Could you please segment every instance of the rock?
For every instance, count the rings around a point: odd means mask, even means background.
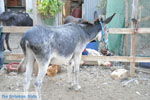
[[[141,93],[137,91],[136,90],[136,94],[141,95]]]
[[[106,68],[110,68],[112,65],[113,64],[109,61],[105,61],[100,64]]]
[[[139,81],[137,80],[135,80],[135,82],[138,86],[139,85]]]
[[[7,75],[12,76],[16,76],[17,74],[17,72],[11,72]]]
[[[124,69],[118,69],[116,70],[111,73],[111,77],[116,80],[121,80],[127,78],[129,75],[128,70]]]
[[[8,72],[4,69],[1,69],[0,72],[0,76],[6,74]]]
[[[122,86],[124,87],[130,84],[131,83],[136,81],[138,79],[135,78],[131,78],[133,79],[127,80],[122,81]]]
[[[14,90],[16,90],[17,91],[21,89],[18,88]]]
[[[107,82],[105,82],[101,84],[105,85],[109,85],[108,84]]]
[[[117,68],[113,66],[111,67],[110,68],[110,69],[112,72],[116,70]]]

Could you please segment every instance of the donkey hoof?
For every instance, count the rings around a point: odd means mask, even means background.
[[[76,84],[76,85],[73,86],[73,90],[78,91],[81,89],[81,86]]]
[[[69,88],[71,90],[79,91],[81,88],[81,86],[80,85],[72,84],[71,85]]]

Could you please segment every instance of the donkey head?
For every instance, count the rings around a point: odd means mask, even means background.
[[[102,19],[104,18],[97,19],[94,21],[94,25],[98,26],[99,27],[98,30],[99,33],[96,38],[100,41],[101,40],[103,39],[103,35],[105,35],[107,29],[106,28],[106,23],[107,25],[110,21],[111,23],[111,21],[115,15],[116,13],[113,14],[113,15],[104,20]]]
[[[93,22],[95,23],[92,23],[87,21],[83,21],[81,24],[81,25],[84,29],[86,32],[87,34],[88,32],[90,42],[92,40],[93,40],[98,37],[99,39],[97,40],[101,40],[101,36],[98,35],[101,35],[100,32],[105,30],[104,29],[105,24],[107,24],[111,21],[115,14],[115,12],[113,15],[109,17],[105,20],[101,19],[97,19]]]
[[[115,15],[116,13],[113,14],[113,15],[104,20],[102,19],[104,18],[100,18],[99,20],[99,18],[94,21],[94,25],[102,25],[102,24],[105,25],[109,23]],[[102,27],[103,26],[101,26],[101,27]]]

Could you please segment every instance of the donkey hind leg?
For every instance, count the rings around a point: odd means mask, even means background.
[[[24,87],[24,91],[27,92],[29,88],[32,75],[33,68],[34,60],[35,60],[34,56],[32,52],[28,47],[26,50],[25,62],[25,66],[26,70],[25,75]]]
[[[72,59],[69,64],[70,65],[65,66],[67,67],[67,74],[68,78],[69,88],[70,90],[72,88],[74,84],[73,81],[73,73],[74,61]]]
[[[4,51],[6,50],[5,43],[6,45],[5,41],[6,43],[5,39],[6,35],[5,33],[1,33],[1,37],[2,36],[0,40],[2,41],[0,41],[2,46],[2,47]]]
[[[43,79],[46,74],[48,67],[50,63],[50,60],[52,59],[47,59],[41,58],[43,59],[36,59],[37,62],[39,66],[38,74],[35,82],[35,87],[37,95],[39,100],[41,100],[41,90]]]
[[[6,42],[7,49],[10,51],[11,51],[9,43],[9,37],[10,33],[7,33],[5,38]]]
[[[21,61],[18,66],[18,73],[22,73],[25,72],[26,68],[25,69],[26,65],[26,57],[24,57]]]
[[[79,68],[81,59],[81,55],[78,56],[74,55],[74,59],[73,57],[74,61],[73,74],[73,89],[76,90],[80,90],[81,88],[81,86],[79,84]]]

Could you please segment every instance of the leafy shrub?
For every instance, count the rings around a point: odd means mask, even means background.
[[[39,12],[42,16],[49,17],[53,17],[54,16],[61,11],[61,10],[63,3],[61,0],[38,0],[38,7],[37,7]]]

